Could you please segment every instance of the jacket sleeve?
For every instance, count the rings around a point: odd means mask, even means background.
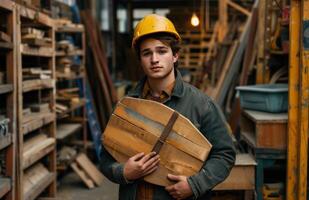
[[[99,167],[103,174],[110,180],[115,183],[120,184],[126,184],[133,183],[128,181],[127,181],[123,175],[123,173],[124,165],[115,161],[115,160],[106,150],[103,145],[102,149],[101,154],[100,166]]]
[[[201,131],[206,137],[212,145],[212,148],[209,155],[202,168],[198,173],[188,178],[189,185],[190,185],[194,194],[195,198],[202,196],[218,184],[224,180],[229,174],[234,164],[235,160],[235,148],[230,135],[230,130],[228,125],[219,107],[212,101],[208,101],[205,105],[205,109],[206,109],[202,115],[201,124]]]

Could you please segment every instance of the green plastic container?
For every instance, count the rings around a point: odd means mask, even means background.
[[[288,84],[262,84],[258,85],[240,86],[239,86],[235,89],[239,91],[240,101],[241,107],[244,108],[254,110],[269,112],[275,113],[286,112],[288,109]]]

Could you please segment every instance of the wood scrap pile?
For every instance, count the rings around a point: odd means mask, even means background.
[[[117,100],[117,95],[111,77],[109,70],[108,65],[106,54],[104,50],[103,39],[99,28],[96,21],[92,16],[91,11],[85,10],[81,12],[81,17],[84,24],[87,38],[89,46],[89,52],[87,52],[87,56],[94,56],[87,60],[93,60],[93,63],[87,63],[87,72],[92,92],[94,99],[101,127],[105,127],[107,123],[108,119],[112,112],[113,105]]]
[[[35,28],[25,27],[21,29],[22,39],[22,43],[29,45],[27,46],[38,47],[51,47],[52,43],[52,42],[51,38],[45,37],[45,32],[42,30]]]
[[[75,108],[84,104],[85,103],[85,99],[84,98],[80,98],[79,93],[79,88],[70,88],[66,89],[61,89],[57,90],[56,99],[56,112],[57,112],[59,116],[64,114],[68,111],[72,110],[73,112],[74,108]]]
[[[73,78],[77,76],[83,72],[81,65],[77,65],[73,62],[71,57],[67,56],[63,57],[62,57],[58,59],[57,58],[56,69],[56,77],[59,79],[68,79]]]
[[[210,96],[223,108],[228,98],[232,98],[229,95],[233,95],[235,86],[238,82],[242,65],[242,59],[248,44],[252,48],[249,44],[254,42],[254,38],[252,38],[252,34],[249,36],[250,31],[256,23],[256,19],[250,11],[228,0],[226,6],[230,6],[245,15],[241,18],[235,16],[230,22],[225,24],[219,19],[215,26],[215,30],[211,40],[218,42],[211,42],[210,49],[209,49],[212,53],[206,58],[206,68],[203,81],[201,79],[201,88]],[[253,10],[258,6],[257,2],[249,9]],[[207,82],[211,84],[205,83],[205,77],[212,80]],[[227,10],[224,15],[228,15]],[[226,30],[223,34],[224,26]]]

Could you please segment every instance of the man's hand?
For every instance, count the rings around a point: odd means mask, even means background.
[[[143,153],[139,153],[135,155],[128,159],[128,160],[124,165],[124,177],[129,181],[135,180],[145,176],[155,171],[158,167],[159,161],[160,161],[159,156],[154,152],[152,152],[146,155]]]
[[[185,199],[193,195],[192,189],[188,183],[187,178],[186,176],[180,176],[169,174],[168,174],[167,178],[172,181],[175,181],[176,183],[172,185],[165,187],[165,188],[173,198],[178,200]]]

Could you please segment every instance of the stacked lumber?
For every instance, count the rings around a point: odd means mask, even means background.
[[[93,95],[96,94],[94,99],[98,112],[98,116],[100,123],[101,127],[105,127],[110,116],[112,112],[112,108],[113,104],[117,101],[117,96],[111,77],[108,67],[108,64],[106,54],[104,50],[103,39],[99,28],[96,21],[92,16],[91,11],[85,10],[81,12],[81,17],[83,22],[85,26],[86,35],[89,41],[90,52],[86,55],[93,55],[94,63],[90,66],[88,62],[87,70],[87,74],[91,74],[91,78],[89,80]]]
[[[40,67],[33,68],[33,67],[31,68],[23,68],[22,70],[23,76],[23,80],[27,80],[40,79],[51,79],[52,71],[50,70],[45,70]]]
[[[52,42],[51,38],[45,37],[45,32],[42,30],[36,28],[24,27],[26,28],[22,28],[21,32],[22,36],[22,43],[26,44],[30,46],[36,47],[40,47],[44,46],[47,47],[51,47],[52,43]]]

